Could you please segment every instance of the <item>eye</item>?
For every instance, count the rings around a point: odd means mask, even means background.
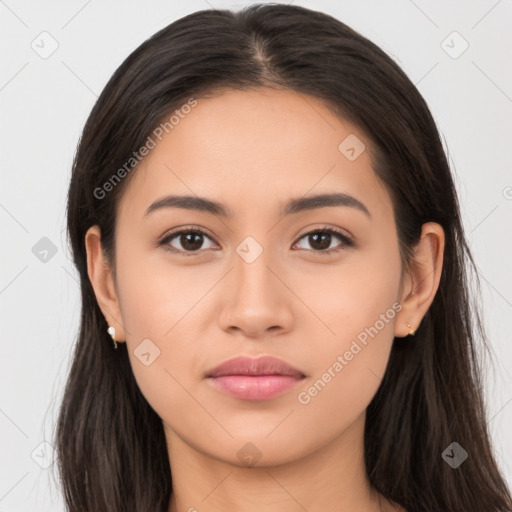
[[[183,228],[170,233],[157,243],[157,246],[163,246],[168,251],[186,256],[192,256],[198,253],[201,249],[205,249],[204,244],[205,238],[211,241],[214,241],[206,232],[199,228],[191,228]],[[338,252],[346,248],[354,245],[353,241],[347,236],[339,231],[332,228],[326,227],[311,231],[301,236],[299,240],[306,239],[310,247],[305,249],[316,254],[327,255]],[[342,242],[332,249],[331,244],[335,238]],[[294,243],[292,247],[299,246],[299,243]],[[177,247],[173,243],[182,246]],[[212,247],[205,247],[207,249]]]
[[[205,237],[212,240],[206,232],[198,228],[187,228],[176,231],[168,235],[158,242],[158,246],[165,246],[166,249],[172,252],[181,253],[187,256],[196,254],[203,246]],[[181,247],[176,248],[171,242],[175,240]]]
[[[310,246],[307,250],[323,255],[329,255],[340,251],[348,247],[352,247],[354,243],[349,237],[335,229],[327,227],[311,231],[301,236],[300,240],[305,238]],[[342,243],[337,245],[335,248],[330,248],[333,238],[338,238]],[[296,243],[295,242],[294,247],[300,244]]]

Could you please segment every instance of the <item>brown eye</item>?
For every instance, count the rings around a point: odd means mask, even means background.
[[[211,238],[202,230],[196,228],[192,229],[183,229],[170,234],[163,239],[158,245],[164,246],[172,252],[187,253],[191,253],[193,254],[198,252],[202,249],[204,249],[205,238],[211,241]],[[205,248],[211,248],[210,246]]]
[[[202,249],[211,249],[212,247],[204,247],[205,240],[209,240],[213,243],[212,238],[203,230],[196,228],[188,228],[173,232],[165,237],[158,245],[163,246],[168,250],[175,253],[181,253],[182,255],[191,256],[201,252]],[[340,251],[354,245],[353,241],[348,237],[342,233],[332,228],[325,228],[312,231],[303,235],[299,240],[305,239],[310,246],[305,249],[316,254],[329,255]],[[293,247],[299,246],[299,243],[295,243]],[[336,245],[336,239],[341,242]],[[334,242],[334,247],[331,246]]]
[[[353,243],[351,239],[345,235],[331,228],[325,228],[309,232],[302,236],[299,240],[306,239],[310,247],[306,247],[306,250],[316,252],[320,254],[329,254],[340,251],[347,247],[352,247]],[[331,244],[337,239],[341,241],[332,249]],[[297,242],[294,246],[298,245]]]

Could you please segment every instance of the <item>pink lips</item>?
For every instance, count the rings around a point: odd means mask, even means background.
[[[218,390],[236,398],[255,401],[271,399],[289,389],[305,378],[304,374],[295,368],[281,360],[270,356],[264,356],[256,359],[245,357],[237,357],[226,361],[208,372],[206,376],[208,381]]]

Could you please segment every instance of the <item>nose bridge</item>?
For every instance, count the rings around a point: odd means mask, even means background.
[[[254,237],[250,236],[245,238],[236,249],[236,254],[234,260],[234,269],[233,278],[235,282],[234,285],[239,300],[243,300],[247,297],[253,300],[268,299],[275,294],[276,279],[270,270],[272,266],[272,252],[269,247],[265,247],[257,241]]]
[[[256,336],[271,328],[278,326],[282,328],[287,326],[292,316],[286,303],[286,297],[278,278],[274,274],[276,265],[273,256],[277,252],[265,247],[252,237],[247,237],[237,246],[233,261],[233,269],[230,273],[230,280],[224,297],[221,321],[225,329],[236,328],[244,331],[246,335]]]

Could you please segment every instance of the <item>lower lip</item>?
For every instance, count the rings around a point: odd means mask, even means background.
[[[258,376],[236,375],[228,375],[219,377],[210,377],[208,379],[213,386],[220,391],[230,396],[241,399],[254,401],[267,400],[279,395],[293,387],[304,379],[286,375],[264,375]]]

